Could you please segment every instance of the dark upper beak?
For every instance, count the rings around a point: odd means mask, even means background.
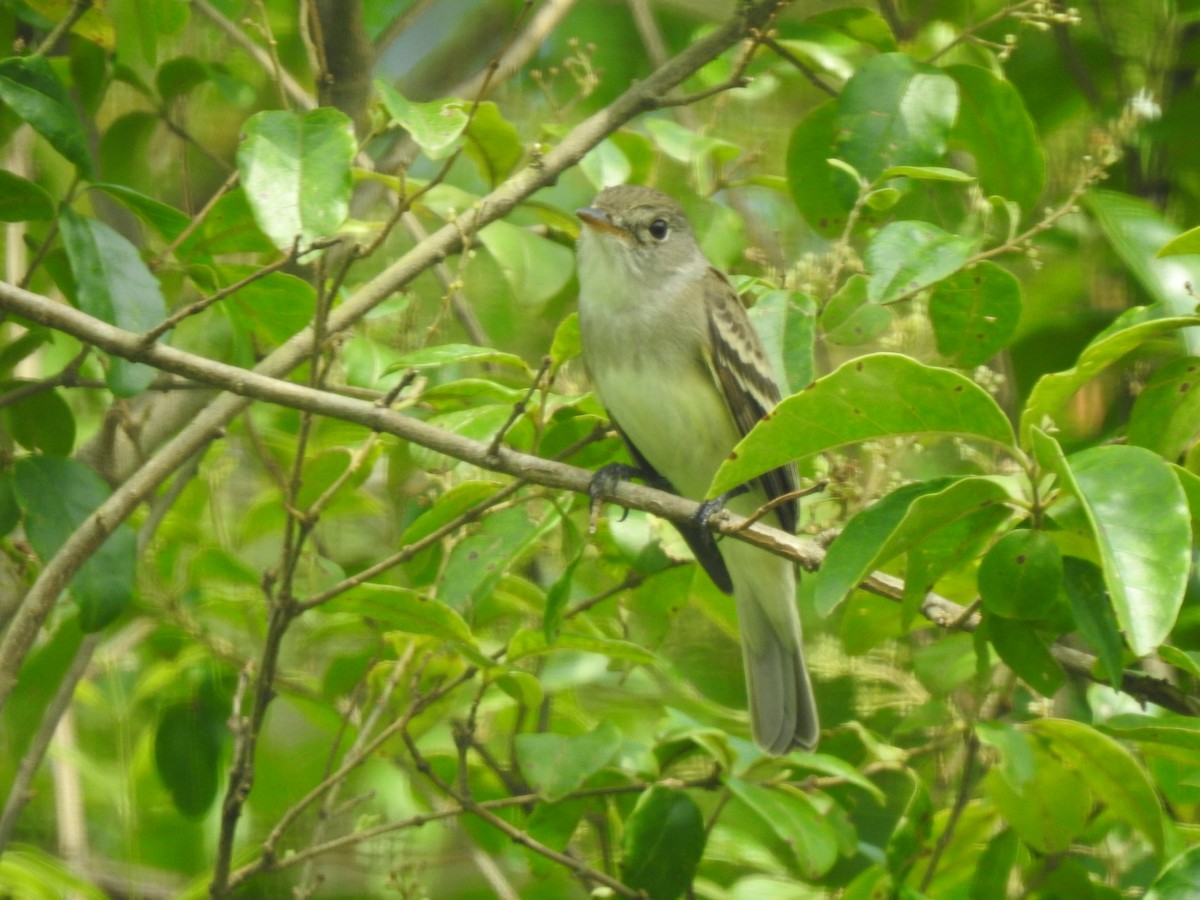
[[[586,207],[576,210],[576,215],[588,226],[597,231],[605,231],[616,234],[620,234],[620,229],[612,220],[608,213],[596,207]]]

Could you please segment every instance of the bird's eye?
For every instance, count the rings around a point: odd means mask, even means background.
[[[669,230],[669,225],[665,219],[660,218],[654,220],[650,225],[648,230],[651,236],[657,240],[662,241],[668,236]]]

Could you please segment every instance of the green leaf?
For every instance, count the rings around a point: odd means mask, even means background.
[[[693,799],[683,790],[655,783],[641,795],[633,811],[625,822],[622,840],[621,881],[632,889],[644,891],[653,900],[672,900],[682,894],[691,884],[704,849],[706,837],[703,815]]]
[[[812,382],[814,375],[815,315],[817,307],[815,299],[807,295],[785,290],[769,290],[756,298],[748,313],[752,324],[759,335],[772,367],[789,390],[800,390]]]
[[[11,533],[20,521],[21,511],[14,492],[13,484],[14,480],[12,472],[0,470],[0,538],[4,537]]]
[[[303,248],[317,239],[332,236],[347,218],[352,185],[350,167],[357,148],[352,123],[346,115],[333,108],[322,107],[301,115],[273,109],[257,113],[244,124],[245,137],[237,151],[237,165],[246,196],[259,226],[279,250],[290,250],[298,238]]]
[[[1147,839],[1161,858],[1164,851],[1165,833],[1162,810],[1152,780],[1129,752],[1116,741],[1084,723],[1069,720],[1048,718],[1030,722],[1029,729],[1047,740],[1049,750],[1074,770],[1113,814],[1127,822]]]
[[[954,168],[935,166],[896,165],[886,168],[876,179],[877,184],[889,179],[904,177],[919,180],[941,181],[957,183],[967,183],[975,181],[975,176]]]
[[[1125,741],[1137,741],[1143,744],[1174,748],[1185,751],[1185,758],[1192,760],[1200,757],[1200,722],[1189,716],[1166,714],[1159,715],[1123,714],[1108,718],[1101,727],[1104,732]]]
[[[0,415],[8,432],[16,442],[27,449],[38,451],[53,456],[69,456],[74,448],[76,429],[74,416],[69,406],[58,391],[52,390],[29,395],[0,409]],[[1,385],[3,391],[8,391],[30,382],[14,382]]]
[[[526,657],[542,655],[557,651],[580,651],[592,653],[616,660],[621,660],[654,667],[658,661],[654,654],[642,647],[627,641],[560,631],[552,645],[548,643],[540,627],[536,629],[519,629],[509,642],[506,658],[507,662],[515,662]]]
[[[1051,697],[1065,684],[1065,673],[1050,652],[1047,640],[1032,624],[998,616],[987,616],[985,624],[985,635],[998,655],[1015,674],[1044,696]]]
[[[123,185],[106,183],[99,183],[89,186],[93,189],[100,190],[117,200],[168,241],[172,241],[182,233],[191,223],[191,218],[180,210]],[[176,252],[183,256],[189,255],[197,239],[193,236],[183,241]]]
[[[830,343],[848,346],[853,346],[871,341],[887,330],[892,321],[892,312],[868,299],[868,282],[864,276],[856,274],[846,281],[825,306],[818,319],[825,337]]]
[[[502,221],[495,221],[479,232],[478,237],[500,268],[511,289],[518,311],[537,309],[561,292],[574,275],[574,256],[568,248],[524,228]]]
[[[865,252],[865,259],[869,275],[868,298],[875,303],[886,304],[908,296],[958,271],[970,257],[975,243],[973,239],[949,233],[927,222],[904,221],[889,223],[872,239]]]
[[[1145,447],[1170,460],[1177,460],[1195,441],[1200,430],[1200,359],[1193,356],[1172,360],[1160,368],[1138,394],[1129,418],[1127,436],[1130,444]]]
[[[476,105],[473,117],[465,132],[464,152],[477,163],[481,174],[490,186],[494,186],[509,176],[521,161],[524,155],[524,149],[518,132],[514,125],[504,118],[496,104],[489,100]]]
[[[959,96],[958,116],[951,134],[951,142],[966,148],[974,157],[981,188],[987,195],[998,195],[1016,202],[1025,213],[1035,208],[1045,185],[1045,158],[1035,126],[1016,87],[987,69],[971,65],[953,65],[944,70],[957,83]]]
[[[156,73],[156,87],[164,104],[168,104],[210,79],[210,71],[208,66],[196,58],[188,56],[179,56],[164,62]]]
[[[48,456],[35,456],[18,460],[14,466],[13,486],[15,495],[24,515],[26,538],[43,561],[49,561],[73,533],[110,495],[110,489],[93,471],[75,460]],[[136,538],[132,528],[121,523],[101,546],[81,567],[71,582],[70,589],[80,612],[80,627],[87,632],[98,630],[116,618],[124,609],[133,594],[136,557]]]
[[[567,361],[579,357],[581,353],[581,341],[578,316],[578,312],[573,312],[561,321],[555,332],[549,353],[552,362],[551,375],[557,372]]]
[[[1180,234],[1163,245],[1157,253],[1155,258],[1162,258],[1176,255],[1195,254],[1200,254],[1200,225]]]
[[[1040,746],[1035,749],[1033,765],[1029,780],[1020,785],[1014,784],[1005,776],[1003,768],[997,767],[988,772],[984,780],[984,790],[987,796],[1021,838],[1039,853],[1050,854],[1065,853],[1086,827],[1092,804],[1092,796],[1075,766],[1065,766]]]
[[[544,697],[544,691],[540,681],[532,674],[518,669],[514,669],[497,676],[493,682],[507,695],[529,709],[536,708],[542,701]]]
[[[526,733],[515,735],[516,758],[522,773],[541,798],[550,802],[561,799],[581,787],[586,780],[608,764],[621,746],[623,738],[617,727],[610,721],[604,721],[588,734],[570,736],[550,733]]]
[[[309,281],[286,272],[273,272],[263,277],[256,278],[227,297],[223,304],[233,322],[241,333],[254,336],[266,344],[280,344],[302,329],[311,321],[316,309],[316,291]],[[257,266],[225,263],[216,268],[222,286],[229,286],[257,271]]]
[[[1020,417],[1020,433],[1023,447],[1030,448],[1031,430],[1036,427],[1043,430],[1059,416],[1063,408],[1078,390],[1102,371],[1148,341],[1190,327],[1200,325],[1200,317],[1189,316],[1153,319],[1099,335],[1084,349],[1074,367],[1066,371],[1044,375],[1034,384]]]
[[[786,165],[788,187],[797,208],[811,228],[825,238],[836,238],[842,234],[858,193],[858,186],[853,177],[841,169],[828,165],[826,160],[834,154],[833,145],[838,109],[836,100],[830,100],[811,110],[794,129],[788,143]]]
[[[1054,466],[1065,490],[1079,502],[1096,542],[1106,582],[1119,623],[1132,650],[1139,657],[1151,652],[1169,635],[1181,606],[1191,563],[1191,525],[1186,497],[1170,466],[1159,457],[1143,448],[1114,445],[1087,449]]]
[[[1009,882],[1013,868],[1016,864],[1019,842],[1017,832],[1010,828],[1006,828],[990,840],[980,857],[971,878],[968,900],[1007,900]]]
[[[1177,228],[1165,219],[1160,209],[1150,202],[1121,192],[1094,189],[1087,192],[1083,202],[1112,247],[1149,296],[1166,307],[1172,315],[1183,315],[1194,311],[1197,302],[1184,291],[1184,283],[1200,284],[1200,261],[1189,256],[1155,259],[1162,246],[1177,236]],[[1200,355],[1200,331],[1183,333],[1190,354]]]
[[[954,81],[937,68],[919,62],[904,53],[887,53],[869,59],[861,65],[842,89],[837,101],[835,156],[849,163],[868,181],[874,181],[889,167],[900,165],[923,166],[935,165],[943,158],[958,106],[957,89]]]
[[[580,550],[568,564],[559,578],[551,586],[547,593],[543,616],[543,630],[548,644],[553,644],[556,633],[561,625],[567,604],[570,598],[570,591],[573,581],[575,572],[582,558],[583,545]]]
[[[128,331],[142,334],[166,319],[166,307],[159,283],[142,260],[136,248],[117,232],[98,220],[82,217],[65,208],[59,220],[67,253],[76,282],[78,304],[85,313]],[[108,385],[116,395],[126,397],[139,393],[153,381],[158,371],[146,364],[134,363],[119,357],[111,357],[112,364],[107,374]]]
[[[818,878],[829,870],[838,859],[837,837],[832,827],[806,794],[787,785],[769,787],[735,778],[728,778],[726,782],[732,794],[744,803],[779,840],[784,848],[791,865],[797,869],[802,877],[809,880]]]
[[[481,601],[490,596],[501,579],[522,555],[530,551],[547,531],[555,526],[559,520],[557,513],[547,514],[538,522],[526,507],[518,506],[488,515],[478,529],[457,543],[451,551],[439,589],[439,597],[453,608],[469,615]]]
[[[54,212],[54,203],[49,194],[40,186],[6,170],[0,170],[0,221],[9,222],[50,219]]]
[[[466,622],[456,611],[440,601],[406,588],[374,583],[365,583],[354,588],[337,601],[337,611],[371,618],[389,628],[407,633],[429,635],[440,639],[454,641],[469,647],[475,647],[475,640]]]
[[[1197,884],[1200,884],[1200,846],[1193,846],[1167,864],[1144,896],[1142,900],[1194,900]]]
[[[939,352],[958,368],[970,368],[984,363],[1004,347],[1016,329],[1022,308],[1020,283],[1010,272],[989,261],[983,261],[967,269],[956,272],[935,285],[929,299],[929,314]]]
[[[784,399],[769,416],[760,421],[738,445],[718,471],[708,496],[714,497],[794,459],[800,459],[852,443],[902,435],[937,434],[976,438],[1011,447],[1014,441],[1011,425],[992,397],[968,379],[951,371],[926,366],[902,355],[880,353],[853,359],[802,391]],[[897,394],[896,385],[903,385],[903,391]]]
[[[845,7],[818,13],[805,19],[804,25],[831,29],[882,52],[889,52],[896,50],[896,40],[885,18],[873,10],[859,7]]]
[[[1105,588],[1103,572],[1099,567],[1088,561],[1068,556],[1063,559],[1064,590],[1071,608],[1075,624],[1081,636],[1096,649],[1101,666],[1113,686],[1119,689],[1123,679],[1123,644],[1112,605]]]
[[[494,363],[512,366],[532,375],[532,371],[520,356],[487,347],[459,344],[446,344],[417,350],[401,355],[398,360],[388,368],[388,372],[437,368],[454,364],[473,363]]]
[[[414,102],[409,100],[385,82],[376,80],[376,87],[384,106],[393,119],[405,129],[428,158],[436,160],[449,156],[455,149],[468,123],[468,118],[464,101],[453,98],[427,102]]]
[[[1035,620],[1044,618],[1056,603],[1063,581],[1063,561],[1057,545],[1044,531],[1021,529],[1006,534],[992,546],[982,560],[977,575],[980,597],[984,608],[992,614],[1014,619]]]
[[[206,814],[216,796],[219,781],[221,738],[226,729],[223,712],[197,700],[169,705],[160,717],[155,734],[154,747],[156,769],[168,791],[177,810],[185,816],[198,819]]]
[[[84,129],[66,93],[46,58],[41,56],[0,59],[0,100],[41,135],[64,157],[77,166],[81,175],[90,179],[92,175],[92,165]]]

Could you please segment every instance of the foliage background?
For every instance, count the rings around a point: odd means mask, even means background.
[[[17,896],[581,896],[593,891],[657,897],[1186,897],[1199,880],[1200,646],[1194,532],[1200,504],[1195,297],[1200,209],[1199,5],[1193,0],[1055,4],[917,0],[881,3],[418,0],[409,3],[23,0],[0,9],[7,59],[0,63],[0,216],[7,224],[0,301],[0,622],[1,891]],[[653,182],[683,201],[713,262],[737,276],[790,392],[771,428],[749,438],[728,484],[796,455],[811,485],[801,539],[748,530],[810,568],[799,595],[825,729],[819,753],[764,759],[749,743],[732,605],[699,575],[663,517],[686,517],[695,505],[630,485],[589,533],[588,472],[622,455],[575,357],[572,213],[604,184]]]

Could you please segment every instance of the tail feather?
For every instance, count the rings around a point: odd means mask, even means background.
[[[724,541],[721,550],[732,577],[742,643],[753,736],[757,745],[767,753],[779,755],[796,748],[810,750],[815,747],[819,734],[819,723],[814,695],[803,657],[800,626],[795,601],[795,575],[792,563],[741,542]]]

